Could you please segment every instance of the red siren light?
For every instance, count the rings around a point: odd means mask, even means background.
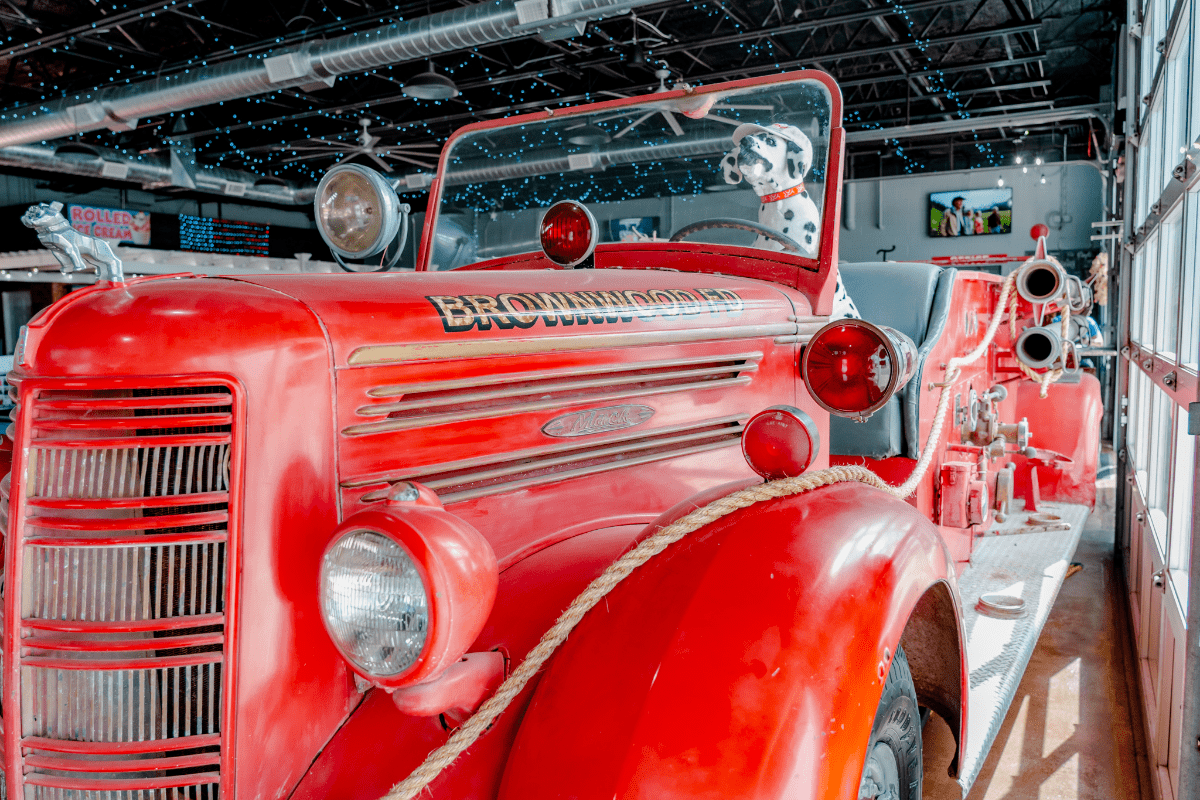
[[[880,408],[907,383],[915,371],[917,360],[916,347],[910,338],[896,330],[855,319],[842,319],[828,324],[816,333],[805,348],[801,363],[802,376],[813,398],[831,413],[863,421]]]
[[[742,435],[742,447],[745,458],[752,469],[767,480],[776,480],[800,475],[807,470],[818,454],[820,445],[819,431],[815,422],[807,413],[794,407],[781,405],[768,408],[752,417],[745,425]]]
[[[563,267],[574,267],[585,261],[594,251],[598,238],[598,225],[590,211],[580,203],[568,200],[558,202],[549,208],[543,218],[540,230],[540,241],[544,252],[551,261]]]

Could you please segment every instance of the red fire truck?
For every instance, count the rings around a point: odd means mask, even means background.
[[[803,72],[618,100],[467,126],[444,146],[437,175],[389,179],[350,164],[333,169],[317,189],[316,216],[334,252],[347,261],[378,256],[406,225],[394,189],[429,188],[415,271],[219,278],[179,275],[128,280],[108,261],[95,285],[69,294],[28,323],[15,358],[11,472],[4,478],[3,771],[7,796],[29,800],[375,800],[415,773],[392,797],[902,798],[920,797],[922,717],[940,714],[959,744],[951,771],[969,788],[1000,725],[1093,504],[1100,403],[1096,379],[1079,371],[1069,326],[1087,309],[1087,290],[1043,251],[1008,278],[920,264],[841,264],[840,277],[863,318],[833,321],[844,131],[838,87],[825,73]],[[605,570],[669,532],[677,538],[618,575]],[[74,242],[43,237],[75,264]]]

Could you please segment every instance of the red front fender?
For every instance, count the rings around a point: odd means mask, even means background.
[[[501,798],[627,798],[857,798],[861,770],[888,656],[894,654],[910,613],[929,586],[954,579],[952,563],[934,527],[910,506],[862,484],[839,484],[795,497],[763,503],[733,514],[691,536],[633,574],[590,613],[556,655],[539,686],[519,732],[503,782]]]

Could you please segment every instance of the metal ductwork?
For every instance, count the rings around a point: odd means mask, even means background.
[[[581,32],[586,22],[626,12],[654,0],[494,0],[384,27],[244,59],[121,86],[99,89],[89,95],[16,109],[0,115],[0,148],[42,142],[100,129],[127,130],[148,117],[290,88],[315,89],[331,86],[339,75],[357,73],[383,66],[421,59],[536,34],[552,40]]]
[[[174,180],[171,163],[167,160],[131,160],[115,152],[87,146],[95,155],[84,153],[59,154],[53,147],[24,145],[0,148],[0,165],[57,172],[87,177],[126,181],[139,184],[149,190],[178,185]],[[196,191],[220,195],[228,198],[289,205],[309,204],[313,201],[315,186],[297,187],[263,182],[260,176],[223,168],[202,168],[189,173]]]

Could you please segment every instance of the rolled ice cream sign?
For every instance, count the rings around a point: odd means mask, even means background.
[[[72,205],[68,208],[70,225],[82,234],[116,242],[128,242],[132,244],[146,246],[150,244],[150,214],[145,212],[76,205]]]

